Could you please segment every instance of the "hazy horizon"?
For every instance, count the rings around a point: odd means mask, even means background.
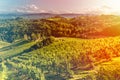
[[[69,13],[84,14],[88,13],[101,14],[120,14],[120,7],[119,3],[120,1],[118,0],[59,0],[61,1],[51,0],[52,1],[48,0],[0,0],[0,13],[53,13],[58,14]]]

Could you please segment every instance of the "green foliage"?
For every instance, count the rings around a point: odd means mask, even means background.
[[[8,72],[7,67],[3,61],[1,64],[3,66],[1,66],[3,70],[0,72],[0,77],[1,75],[0,79],[3,80],[7,80],[8,78]]]
[[[119,80],[120,78],[120,67],[119,69],[120,65],[118,64],[111,64],[109,65],[102,65],[99,70],[97,74],[97,80]]]
[[[104,15],[98,16],[92,15],[94,16],[83,16],[72,18],[69,19],[58,16],[53,17],[45,19],[38,19],[30,20],[18,17],[19,18],[13,19],[6,19],[0,20],[1,24],[0,25],[0,40],[6,41],[9,42],[14,42],[16,40],[20,39],[31,40],[35,41],[39,39],[41,40],[45,38],[46,37],[52,36],[57,37],[66,37],[83,38],[94,38],[105,37],[116,36],[120,34],[119,31],[120,30],[119,25],[120,25],[119,21],[120,17],[116,16],[108,15]]]
[[[70,19],[65,18],[58,16],[46,19],[29,20],[21,18],[11,19],[5,20],[1,20],[0,29],[0,40],[5,41],[11,43],[5,43],[5,45],[9,45],[4,47],[4,43],[0,42],[0,74],[3,75],[2,78],[8,80],[65,80],[71,78],[75,71],[80,70],[82,71],[91,70],[95,68],[95,66],[102,62],[109,61],[114,57],[116,57],[120,56],[120,52],[119,54],[120,49],[119,45],[120,41],[120,37],[110,37],[111,36],[115,36],[119,34],[114,34],[114,30],[110,35],[107,35],[110,33],[104,33],[107,31],[111,30],[111,26],[116,26],[117,26],[117,30],[119,24],[117,21],[117,23],[113,25],[113,20],[118,21],[119,17],[116,19],[116,16],[106,16],[103,15],[99,16],[82,16]],[[99,80],[115,80],[115,78],[119,79],[119,72],[116,71],[120,69],[115,68],[110,70],[110,69],[105,66],[102,66],[98,71],[98,73],[96,79]],[[105,36],[110,36],[108,37],[110,38],[90,39],[78,39],[81,38],[95,38],[102,37]],[[89,75],[87,75],[85,79],[92,79],[94,78]],[[74,38],[69,38],[72,37]],[[110,73],[113,72],[115,73]]]
[[[94,68],[99,62],[104,61],[109,61],[112,57],[117,56],[119,56],[119,53],[117,52],[120,49],[118,45],[120,37],[96,39],[90,39],[88,40],[84,39],[66,38],[58,38],[48,37],[42,41],[34,42],[29,42],[22,44],[24,42],[17,42],[8,47],[14,46],[16,47],[15,49],[13,48],[4,51],[3,49],[4,47],[1,49],[3,50],[2,53],[4,54],[0,54],[1,57],[6,59],[5,66],[6,64],[8,72],[10,72],[8,75],[8,80],[12,79],[19,80],[23,79],[28,80],[26,79],[44,80],[42,79],[51,80],[65,80],[69,78],[73,75],[75,70],[89,70],[94,69]],[[31,47],[34,48],[37,46],[37,48],[33,50],[26,52],[25,50],[31,49]],[[43,45],[43,47],[39,47],[38,44],[42,44],[43,42],[47,44],[48,45]],[[103,73],[101,72],[100,72],[101,74]],[[100,76],[96,77],[99,78],[99,77]],[[16,52],[15,50],[16,48]],[[112,52],[111,50],[112,48]],[[9,55],[8,53],[9,51]]]
[[[31,49],[36,49],[41,48],[48,45],[52,44],[55,40],[55,38],[51,36],[50,37],[46,37],[48,38],[41,40],[43,41],[37,41],[37,43],[35,45],[31,46]]]

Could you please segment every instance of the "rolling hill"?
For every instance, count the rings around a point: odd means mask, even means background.
[[[31,79],[40,80],[38,79],[45,80],[43,79],[52,80],[63,80],[70,79],[73,75],[73,79],[75,80],[74,78],[76,74],[83,77],[78,77],[82,79],[85,78],[85,80],[89,79],[87,77],[91,78],[93,80],[92,78],[96,78],[96,80],[97,80],[96,73],[97,72],[99,72],[99,70],[96,70],[96,67],[100,65],[100,64],[111,60],[115,57],[120,55],[119,50],[120,49],[119,45],[120,41],[120,37],[115,37],[96,39],[91,39],[85,40],[87,39],[71,38],[67,38],[63,37],[61,38],[55,38],[55,40],[51,43],[47,45],[41,46],[39,48],[38,43],[39,45],[43,44],[43,41],[30,42],[26,41],[19,41],[9,45],[10,46],[5,46],[0,49],[1,65],[1,74],[4,74],[7,78],[8,80],[11,79],[19,80],[23,79],[27,80],[28,79],[33,80]],[[83,76],[82,75],[82,74],[87,71]],[[37,49],[34,47],[37,46]],[[91,73],[91,77],[90,75]]]
[[[120,18],[119,16],[109,15],[82,15],[78,17],[70,18],[66,18],[62,16],[58,15],[55,15],[57,16],[41,19],[28,19],[21,17],[20,16],[13,19],[0,19],[0,79],[5,80],[90,80],[118,80],[120,79],[119,72],[119,67],[120,47],[120,30],[119,25],[120,27],[120,21],[119,23]],[[34,16],[39,16],[39,14],[37,15],[31,14],[27,16],[29,16],[33,15]]]

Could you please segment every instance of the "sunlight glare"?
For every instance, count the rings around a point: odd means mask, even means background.
[[[104,0],[105,4],[104,2],[105,6],[107,6],[111,9],[108,10],[111,12],[115,12],[120,13],[120,3],[119,5],[120,1],[120,0]]]

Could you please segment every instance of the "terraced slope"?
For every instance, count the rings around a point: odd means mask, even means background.
[[[23,41],[17,42],[11,45],[4,47],[0,49],[1,54],[0,55],[2,59],[0,64],[1,74],[5,74],[5,76],[6,80],[12,80],[10,79],[17,80],[22,80],[20,79],[29,80],[57,80],[64,80],[68,79],[77,80],[78,78],[82,80],[82,79],[89,80],[87,79],[98,80],[103,80],[99,78],[99,75],[102,74],[99,68],[97,69],[96,67],[100,65],[100,64],[111,60],[115,57],[119,56],[120,54],[119,49],[120,51],[120,46],[119,48],[120,42],[120,37],[109,37],[111,38],[92,39],[87,39],[67,38],[56,38],[55,41],[48,45],[40,47],[34,48],[33,45],[37,45],[39,43],[33,42],[29,42]],[[113,77],[113,80],[115,79],[114,75]],[[39,42],[40,43],[44,45],[43,43]]]

